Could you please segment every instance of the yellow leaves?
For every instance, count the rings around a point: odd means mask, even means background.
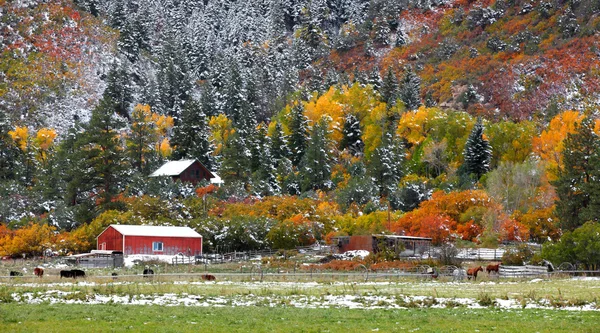
[[[25,127],[16,127],[14,131],[9,131],[8,133],[19,148],[24,152],[34,149],[39,153],[35,157],[41,161],[46,161],[47,153],[52,146],[57,135],[53,129],[43,128],[37,131],[35,137],[31,141],[28,128],[24,126]]]
[[[53,129],[43,128],[37,132],[37,133],[36,137],[34,141],[37,146],[41,149],[47,151],[52,145],[57,135],[55,131]]]
[[[26,151],[28,146],[28,140],[29,136],[28,132],[28,128],[24,126],[25,127],[16,127],[14,131],[9,131],[8,133],[11,137],[15,143],[22,151]]]
[[[224,114],[219,114],[221,115],[211,117],[208,124],[211,130],[211,138],[215,145],[214,155],[219,155],[223,148],[225,143],[228,139],[235,131],[232,126],[232,121],[227,118]]]
[[[420,107],[418,110],[404,113],[401,118],[398,124],[397,131],[398,135],[406,139],[410,144],[417,145],[425,140],[431,128],[431,122],[440,116],[440,110],[433,108]]]
[[[52,226],[30,222],[28,225],[16,230],[13,232],[5,232],[4,235],[0,234],[0,253],[4,255],[18,255],[22,254],[35,255],[40,255],[47,249],[52,248],[54,241],[56,228]]]
[[[163,138],[163,139],[158,146],[158,150],[162,157],[166,158],[170,156],[171,155],[173,150],[170,144],[170,142],[168,138]]]
[[[585,116],[576,111],[565,111],[552,119],[547,129],[541,133],[539,137],[533,138],[533,151],[543,160],[548,162],[548,167],[549,177],[552,179],[556,179],[557,171],[562,165],[562,152],[564,148],[563,142],[567,135],[576,132],[576,124],[580,123]]]
[[[316,94],[307,102],[305,104],[305,115],[308,119],[311,125],[315,125],[321,118],[325,117],[330,118],[329,125],[329,131],[332,133],[331,138],[337,143],[341,142],[342,134],[342,130],[344,122],[344,115],[342,111],[342,105],[335,100],[335,95],[336,91],[334,87],[330,87],[330,89],[324,94],[320,96]]]
[[[170,116],[160,115],[153,113],[152,118],[155,123],[157,127],[157,129],[160,135],[165,136],[166,136],[169,131],[174,127],[174,119]]]

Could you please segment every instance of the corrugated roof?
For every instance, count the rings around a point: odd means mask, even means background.
[[[191,159],[189,160],[169,161],[164,164],[157,170],[150,175],[150,177],[171,176],[177,176],[179,175],[195,162],[195,160]]]
[[[161,226],[137,225],[118,225],[114,224],[110,226],[115,229],[120,233],[126,236],[152,236],[175,237],[202,238],[202,236],[195,231],[189,227]]]

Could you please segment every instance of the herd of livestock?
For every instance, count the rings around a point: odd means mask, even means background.
[[[75,279],[80,278],[85,278],[86,276],[85,271],[78,269],[72,269],[70,270],[61,270],[59,273],[60,278],[71,278]],[[142,275],[146,278],[152,277],[155,274],[153,270],[147,267],[143,271]],[[34,275],[41,278],[44,274],[44,269],[37,266],[34,270]],[[209,274],[204,274],[200,277],[206,281],[216,281],[216,276]],[[18,271],[10,271],[9,276],[12,277],[16,277],[23,276],[23,273]],[[111,275],[113,279],[116,279],[118,275],[115,271]]]

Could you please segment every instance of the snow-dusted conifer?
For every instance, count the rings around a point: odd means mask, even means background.
[[[174,128],[171,143],[174,148],[172,158],[176,160],[181,159],[197,159],[210,170],[214,170],[215,165],[212,153],[214,148],[210,140],[210,134],[205,115],[199,103],[190,99],[185,103],[181,119]]]
[[[380,195],[385,196],[389,196],[397,187],[399,182],[403,175],[404,147],[400,139],[390,132],[385,132],[381,145],[374,151],[369,164],[369,171],[379,189]]]
[[[331,143],[328,131],[328,120],[324,116],[314,127],[301,163],[301,172],[303,180],[302,187],[303,191],[310,190],[322,190],[331,189],[333,185],[331,181],[331,172],[333,157]]]
[[[407,110],[414,110],[421,105],[420,92],[421,88],[420,85],[421,81],[417,74],[413,71],[411,67],[407,67],[404,74],[403,78],[401,82],[401,86],[399,96],[403,102]]]
[[[304,110],[301,102],[297,102],[292,107],[289,116],[290,117],[289,124],[290,135],[289,140],[289,146],[291,153],[291,161],[294,166],[298,166],[305,152],[308,138],[307,137],[307,126],[308,120],[304,114]]]
[[[492,154],[492,148],[488,141],[483,137],[484,127],[481,118],[478,118],[467,140],[463,154],[464,158],[464,165],[463,167],[466,174],[474,174],[478,179],[490,170],[490,165]]]
[[[362,133],[359,121],[355,115],[349,113],[345,118],[344,126],[342,132],[343,136],[339,146],[341,150],[347,149],[354,156],[361,156],[363,152],[364,147],[364,143],[362,140]]]

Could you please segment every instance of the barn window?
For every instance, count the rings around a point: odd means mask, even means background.
[[[200,170],[195,170],[196,174],[196,178],[200,178]]]
[[[163,242],[153,242],[153,251],[163,251]]]

